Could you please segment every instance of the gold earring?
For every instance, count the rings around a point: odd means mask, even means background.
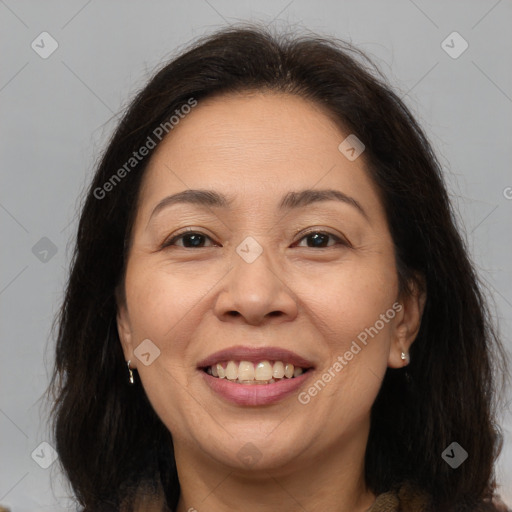
[[[130,367],[131,360],[128,360],[127,363],[129,374],[129,380],[130,384],[134,384],[134,381],[132,369]]]

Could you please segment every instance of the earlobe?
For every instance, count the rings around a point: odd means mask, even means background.
[[[395,328],[394,337],[391,344],[388,361],[388,366],[392,368],[401,368],[408,365],[410,362],[410,358],[409,351],[414,339],[410,334],[408,325],[402,320]]]
[[[412,344],[416,338],[419,332],[423,313],[426,301],[426,291],[423,279],[419,279],[411,286],[409,291],[400,302],[403,307],[400,316],[396,318],[397,322],[395,326],[394,338],[391,345],[388,362],[388,366],[394,368],[401,368],[410,364],[410,356],[409,352]]]

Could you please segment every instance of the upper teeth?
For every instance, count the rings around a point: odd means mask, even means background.
[[[293,364],[280,361],[271,362],[266,359],[255,364],[249,361],[235,361],[231,360],[223,363],[217,363],[207,368],[207,372],[215,377],[241,381],[270,381],[274,382],[274,379],[290,378],[299,376],[303,373],[303,369],[299,367],[295,368]]]

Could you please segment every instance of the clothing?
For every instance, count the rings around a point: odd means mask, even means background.
[[[428,495],[408,484],[403,484],[398,491],[389,491],[378,495],[375,502],[368,510],[368,512],[425,512],[429,511],[430,501]]]
[[[378,495],[375,501],[366,512],[436,512],[431,505],[431,500],[425,492],[405,482],[397,491],[389,491]],[[137,501],[133,510],[137,512],[172,512],[165,506],[162,495],[158,499],[145,497]],[[483,504],[470,512],[512,512],[497,496],[492,503]],[[121,507],[120,512],[127,509]]]

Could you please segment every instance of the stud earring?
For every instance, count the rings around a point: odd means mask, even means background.
[[[129,380],[130,384],[134,384],[133,372],[131,368],[130,367],[131,360],[128,360],[127,363],[129,374]]]
[[[410,360],[410,359],[409,355],[405,353],[402,350],[401,355],[401,360],[405,362],[407,364],[409,364]]]

